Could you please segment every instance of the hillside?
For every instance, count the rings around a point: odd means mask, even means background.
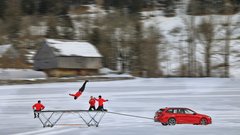
[[[34,53],[39,47],[44,38],[66,39],[77,40],[85,40],[90,42],[96,46],[104,57],[103,61],[104,67],[116,70],[120,73],[129,73],[135,76],[160,77],[172,76],[183,77],[238,77],[240,74],[238,63],[239,59],[239,49],[238,44],[239,36],[239,26],[238,1],[232,1],[224,2],[221,0],[215,2],[205,1],[209,5],[196,3],[191,0],[151,1],[128,1],[115,2],[110,0],[88,1],[80,0],[62,1],[55,5],[53,0],[51,2],[40,0],[36,3],[32,3],[33,7],[39,7],[26,10],[31,1],[21,0],[13,4],[6,1],[5,5],[10,5],[5,10],[8,14],[0,11],[1,15],[0,24],[9,24],[9,26],[5,25],[1,25],[4,31],[0,32],[1,37],[0,44],[13,43],[21,52],[29,63],[30,67]],[[217,7],[221,6],[224,8],[224,12]],[[14,23],[14,20],[19,19],[19,23]],[[198,7],[194,11],[192,7]],[[199,9],[204,9],[201,13]],[[213,8],[214,3],[217,6]],[[0,3],[0,6],[5,4]]]
[[[230,77],[239,77],[239,49],[240,49],[239,42],[239,37],[240,27],[237,26],[240,22],[239,18],[239,14],[229,16],[227,15],[216,15],[194,16],[194,17],[186,15],[179,14],[174,17],[166,17],[162,16],[160,12],[144,12],[145,15],[144,18],[148,18],[143,21],[146,26],[157,25],[160,31],[163,35],[163,43],[159,45],[162,46],[168,45],[161,51],[160,49],[160,60],[165,56],[169,57],[160,62],[160,66],[162,66],[165,73],[172,75],[176,75],[181,67],[181,64],[186,63],[189,55],[187,55],[189,43],[188,41],[190,34],[195,31],[189,28],[192,22],[195,28],[199,26],[204,21],[210,21],[213,26],[213,35],[211,44],[212,48],[211,56],[212,66],[212,71],[215,76],[222,76],[224,71],[222,65],[224,62],[224,48],[227,41],[230,49],[229,56]],[[204,62],[206,51],[204,50],[206,46],[206,42],[202,36],[204,35],[199,35],[198,30],[195,30],[196,38],[194,42],[196,46],[195,50],[195,54],[197,65],[204,69],[205,68]],[[229,27],[230,35],[226,35],[226,24],[229,23]],[[152,15],[154,17],[148,17]]]

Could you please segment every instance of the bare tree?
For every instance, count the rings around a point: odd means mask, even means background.
[[[230,66],[230,62],[229,58],[231,54],[231,41],[233,40],[232,36],[234,31],[238,29],[238,25],[233,23],[237,23],[235,22],[234,22],[232,14],[235,12],[235,8],[230,8],[234,5],[231,4],[232,1],[226,0],[225,3],[226,7],[225,5],[224,11],[223,11],[225,15],[224,19],[222,23],[222,27],[219,29],[222,29],[224,32],[223,36],[221,40],[223,40],[224,41],[222,53],[219,54],[223,56],[223,62],[220,66],[224,68],[223,75],[221,76],[225,77],[229,77]]]
[[[161,36],[158,29],[156,27],[152,26],[147,29],[147,34],[149,34],[145,40],[144,44],[142,46],[144,47],[140,48],[143,50],[143,54],[144,58],[143,57],[145,69],[147,71],[147,75],[150,77],[159,77],[161,74],[162,76],[161,69],[159,69],[159,63],[158,59],[159,55],[159,50],[158,46],[160,45],[160,40]]]
[[[196,46],[195,42],[196,36],[195,28],[196,30],[195,22],[195,18],[194,16],[190,16],[190,17],[183,18],[184,21],[186,26],[187,35],[188,51],[187,50],[188,58],[188,76],[194,77],[195,76],[196,76],[197,69],[196,62]]]
[[[230,65],[229,61],[230,51],[231,37],[234,30],[234,28],[231,28],[232,26],[233,19],[232,21],[232,15],[228,15],[227,17],[226,15],[225,24],[224,22],[225,26],[224,24],[225,30],[225,39],[224,56],[224,77],[229,77],[229,69]],[[227,0],[225,4],[227,8],[225,8],[224,13],[227,14],[231,14],[235,11],[234,8],[231,7],[235,5],[233,4],[228,4],[232,2],[228,0]]]
[[[212,44],[214,40],[214,35],[215,35],[214,31],[213,20],[211,16],[209,18],[205,19],[204,18],[198,28],[199,34],[198,33],[198,38],[201,44],[203,44],[204,48],[204,57],[205,69],[206,67],[205,71],[205,75],[208,77],[212,76],[211,75],[211,67],[212,69],[211,65],[212,65],[211,59]]]
[[[225,29],[225,40],[224,55],[224,70],[225,68],[224,73],[224,77],[229,77],[229,66],[230,66],[229,62],[230,50],[230,46],[232,31],[230,27],[231,25],[231,16],[227,16],[226,18]]]

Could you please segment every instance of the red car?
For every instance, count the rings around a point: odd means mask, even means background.
[[[175,107],[171,108],[166,107],[168,108],[162,108],[158,110],[155,114],[154,119],[155,122],[161,122],[163,126],[164,125],[168,125],[183,124],[189,124],[200,125],[204,125],[211,124],[212,122],[212,118],[206,115],[197,113],[194,111],[190,109],[186,108],[179,108]]]

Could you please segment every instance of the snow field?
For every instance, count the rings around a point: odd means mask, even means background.
[[[31,85],[18,85],[0,86],[1,95],[0,96],[0,134],[6,135],[10,134],[25,135],[38,135],[42,134],[47,135],[63,135],[68,134],[75,135],[92,135],[100,133],[108,135],[116,134],[117,135],[129,135],[136,134],[143,135],[148,134],[155,135],[160,134],[183,135],[187,134],[208,135],[235,135],[239,134],[240,124],[240,93],[238,79],[228,79],[206,78],[197,79],[189,78],[180,79],[176,78],[145,79],[141,78],[131,80],[114,81],[98,82],[89,82],[84,93],[78,100],[74,100],[68,94],[76,91],[84,82],[63,83],[35,84]],[[103,119],[98,128],[94,127],[87,128],[86,126],[68,126],[58,125],[52,128],[43,128],[38,119],[33,119],[33,115],[31,107],[39,98],[46,107],[46,110],[63,109],[88,109],[88,101],[90,96],[97,96],[102,94],[102,98],[109,99],[109,102],[105,103],[105,107],[110,111],[152,118],[156,110],[165,107],[187,107],[204,114],[211,116],[213,120],[213,124],[205,126],[187,125],[163,126],[148,119],[143,119],[112,114],[106,114]],[[58,124],[76,123],[80,122],[75,115],[68,115],[63,117]]]

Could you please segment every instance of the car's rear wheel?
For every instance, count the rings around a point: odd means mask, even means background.
[[[174,118],[170,118],[168,121],[168,125],[175,125],[176,124],[176,120]]]
[[[203,118],[202,118],[200,122],[201,125],[207,125],[208,123],[207,124],[207,119]]]

